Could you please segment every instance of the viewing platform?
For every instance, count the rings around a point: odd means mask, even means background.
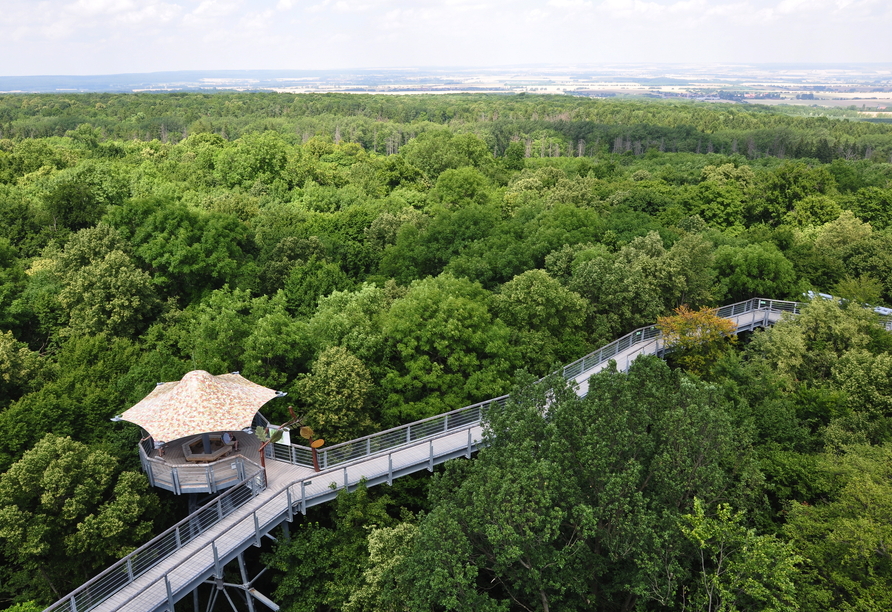
[[[185,447],[197,438],[193,437],[173,441],[163,446],[163,456],[161,450],[155,448],[151,438],[143,440],[139,445],[139,454],[142,467],[151,485],[177,494],[196,493],[217,493],[255,476],[262,470],[260,459],[260,442],[252,432],[238,431],[234,435],[238,442],[238,451],[234,450],[234,445],[222,445],[205,460],[200,456],[190,455]],[[211,438],[220,438],[220,434],[212,434]]]

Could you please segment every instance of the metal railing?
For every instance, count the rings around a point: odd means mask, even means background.
[[[493,405],[502,406],[509,397],[506,395],[449,412],[322,449],[317,451],[320,468],[325,469],[380,454],[389,450],[411,444],[413,442],[439,436],[450,431],[480,424],[486,411]],[[313,467],[312,452],[309,447],[297,445],[272,444],[267,446],[265,450],[267,458],[306,467]]]
[[[131,553],[86,583],[46,609],[73,612],[86,612],[105,601],[115,593],[136,580],[178,551],[188,545],[249,502],[266,487],[265,470],[261,469],[251,477],[238,484],[152,540]]]
[[[172,465],[161,459],[148,456],[143,442],[139,447],[140,460],[151,486],[165,489],[179,495],[185,493],[216,493],[254,476],[263,468],[240,454],[223,458],[213,462],[201,464]]]
[[[561,368],[565,379],[575,378],[585,372],[605,363],[615,356],[636,345],[652,342],[656,348],[661,333],[655,324],[636,329],[614,341]],[[724,318],[729,318],[755,311],[762,310],[784,311],[796,314],[800,306],[798,302],[754,298],[717,308],[717,315]]]
[[[371,471],[351,470],[357,464],[369,465],[366,457],[295,480],[224,530],[189,553],[190,558],[213,559],[213,571],[218,574],[222,569],[222,560],[244,543],[260,545],[260,538],[284,520],[292,520],[296,513],[305,513],[308,507],[333,498],[340,489],[356,487],[360,482],[377,479],[388,482],[408,469],[431,467],[442,458],[456,456],[456,449],[468,457],[476,449],[479,442],[471,434],[480,424],[476,422],[467,426],[452,428],[444,432],[380,454],[380,464]],[[252,478],[223,494],[51,606],[44,611],[86,612],[98,606],[185,547],[248,504],[262,488]],[[143,604],[136,603],[141,596],[150,595],[156,600],[172,603],[178,586],[170,575],[176,570],[174,566],[129,596],[125,601],[115,602],[115,609],[144,609]],[[435,444],[439,439],[460,434],[461,443],[435,450]],[[478,404],[478,417],[493,401]],[[246,534],[233,545],[230,533]],[[230,543],[221,542],[225,537]]]
[[[508,396],[502,396],[443,414],[336,445],[317,451],[319,463],[322,469],[374,455],[411,442],[480,420],[482,416],[481,410],[493,403],[504,403]],[[625,351],[640,344],[639,349],[644,349],[648,343],[653,343],[653,355],[659,352],[660,330],[654,325],[637,329],[562,368],[564,379],[572,379],[606,362]],[[787,301],[755,298],[721,307],[717,311],[718,316],[729,318],[757,311],[778,311],[798,313],[799,303]],[[313,467],[312,451],[309,447],[295,444],[273,444],[266,447],[265,452],[267,458],[306,467]]]

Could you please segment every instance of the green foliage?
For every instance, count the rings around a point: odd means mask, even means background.
[[[795,284],[796,276],[792,263],[772,243],[757,243],[739,247],[723,245],[715,250],[715,267],[727,302],[740,301],[757,296],[771,296],[777,298],[794,297],[800,288]]]
[[[798,581],[801,609],[807,612],[830,609],[841,610],[885,610],[892,604],[892,565],[888,551],[888,542],[891,534],[888,517],[892,511],[890,485],[892,449],[887,445],[876,447],[859,446],[848,448],[844,454],[823,456],[817,472],[836,481],[834,495],[818,504],[792,502],[790,510],[790,517],[785,529],[796,551],[809,560]]]
[[[872,453],[890,437],[889,357],[892,339],[858,303],[892,305],[889,220],[892,126],[782,113],[764,106],[598,100],[570,96],[220,94],[0,95],[0,350],[0,468],[16,465],[47,432],[93,446],[81,459],[136,467],[135,427],[107,422],[162,380],[175,380],[191,369],[241,372],[253,381],[290,392],[321,435],[333,442],[505,393],[518,366],[540,375],[639,325],[649,325],[684,303],[696,308],[754,296],[797,299],[810,288],[855,302],[811,304],[800,316],[700,360],[705,384],[642,361],[628,378],[605,372],[582,401],[558,386],[555,397],[525,388],[503,418],[492,415],[493,446],[468,466],[449,466],[426,504],[414,490],[405,503],[431,511],[399,522],[359,504],[353,513],[318,513],[319,526],[302,531],[324,557],[302,565],[315,549],[296,546],[281,584],[292,609],[406,610],[637,609],[697,607],[705,584],[721,595],[726,609],[789,607],[787,536],[811,561],[794,597],[804,609],[883,609],[885,576],[881,558],[818,545],[850,525],[825,509],[841,503],[840,457]],[[97,532],[119,526],[97,509],[114,503],[114,481],[146,495],[115,470],[93,502],[95,518],[70,525],[48,510],[45,538],[58,546],[33,566],[76,585],[103,554],[123,551],[122,535],[99,545]],[[54,599],[16,560],[28,543],[2,558],[4,598]],[[66,536],[82,528],[90,547],[76,560],[61,555]],[[121,504],[121,520],[148,538],[146,522]],[[285,404],[270,403],[268,418],[286,421]],[[164,521],[181,516],[175,501],[163,501]],[[694,541],[681,530],[693,520],[705,536]],[[719,571],[720,551],[739,572]],[[870,500],[885,509],[881,486]]]
[[[312,366],[311,373],[296,383],[300,400],[307,408],[306,423],[330,443],[340,443],[371,433],[372,427],[368,406],[373,384],[370,373],[363,363],[344,348],[334,346],[321,352]]]
[[[233,285],[250,284],[249,272],[241,268],[250,242],[246,227],[234,217],[217,213],[198,213],[178,204],[156,200],[130,201],[119,209],[112,211],[108,218],[109,222],[120,229],[131,242],[135,256],[153,271],[154,281],[169,295],[182,295],[191,298],[201,295],[202,291],[219,288],[228,283]]]
[[[129,195],[126,183],[117,168],[107,163],[93,162],[89,160],[77,166],[49,175],[42,183],[42,203],[52,225],[59,225],[73,229],[89,227],[100,219],[107,206],[119,204]]]
[[[755,336],[751,346],[752,353],[765,361],[791,384],[795,381],[817,384],[831,377],[833,368],[846,351],[867,347],[871,341],[870,331],[877,323],[872,313],[854,305],[845,308],[831,300],[816,299],[807,304],[797,317],[784,318],[770,329]]]
[[[546,384],[517,389],[506,409],[489,412],[488,445],[474,462],[453,462],[431,488],[432,511],[420,519],[416,533],[400,549],[399,569],[379,568],[380,574],[394,581],[409,610],[509,609],[514,606],[530,609],[622,609],[624,605],[657,602],[667,606],[683,597],[678,585],[693,560],[675,523],[692,504],[695,495],[711,499],[732,498],[746,504],[758,482],[745,434],[730,423],[723,400],[712,389],[672,373],[664,364],[652,358],[636,361],[628,376],[608,370],[591,378],[588,396],[582,400],[553,377]]]
[[[486,292],[479,284],[445,275],[413,282],[404,297],[397,299],[381,320],[382,332],[394,359],[381,383],[386,394],[385,419],[414,420],[498,395],[507,388],[513,368],[517,363],[517,354],[510,342],[510,331],[504,323],[493,316],[486,303]]]
[[[530,372],[545,375],[549,369],[557,364],[572,360],[573,356],[585,353],[585,340],[584,327],[588,305],[578,294],[565,288],[543,270],[529,270],[504,284],[493,298],[493,308],[496,314],[515,334],[515,344],[521,348],[520,360]]]
[[[337,290],[347,290],[353,284],[337,263],[330,263],[311,257],[306,263],[295,265],[292,269],[284,284],[284,290],[290,311],[297,316],[306,317],[315,311],[319,299],[328,295]]]
[[[785,164],[764,176],[757,188],[759,196],[748,205],[747,216],[751,222],[760,222],[775,225],[779,224],[786,214],[793,210],[799,202],[809,196],[834,194],[836,190],[836,183],[832,174],[824,167],[810,167],[803,163],[794,162]]]
[[[142,542],[152,529],[151,519],[157,511],[157,497],[148,491],[146,477],[134,472],[119,472],[116,457],[67,438],[47,434],[0,477],[0,538],[3,555],[8,561],[3,570],[5,592],[21,600],[33,598],[45,601],[58,598],[79,584],[85,576],[96,571]]]
[[[432,201],[437,202],[448,208],[454,208],[474,203],[480,205],[486,204],[490,196],[488,182],[482,174],[473,168],[466,167],[458,169],[449,169],[440,174],[430,194]]]
[[[488,149],[485,142],[475,135],[469,134],[454,135],[450,130],[438,130],[421,134],[402,149],[401,153],[411,165],[418,167],[432,179],[436,179],[446,170],[467,167],[485,168],[493,163],[492,155]]]
[[[274,568],[284,572],[279,579],[274,596],[287,612],[310,612],[320,609],[339,609],[352,597],[359,586],[369,556],[367,531],[377,527],[390,527],[394,522],[385,509],[392,502],[388,496],[372,496],[362,483],[353,493],[339,492],[334,511],[334,527],[324,526],[317,522],[305,522],[295,529],[290,539],[277,545],[274,553],[267,556],[267,562]]]
[[[691,604],[698,609],[734,612],[739,610],[794,611],[799,609],[795,599],[795,582],[797,566],[806,559],[794,553],[792,546],[771,535],[756,535],[755,531],[744,526],[742,513],[733,514],[728,504],[718,504],[715,517],[708,516],[701,501],[695,498],[693,513],[684,516],[683,534],[696,546],[700,558],[699,583],[691,596]]]

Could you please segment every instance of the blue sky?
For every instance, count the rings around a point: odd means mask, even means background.
[[[0,5],[0,75],[101,74],[173,70],[242,69],[312,69],[386,67],[491,66],[514,64],[586,64],[639,62],[680,63],[849,62],[892,62],[892,1],[883,0],[371,0],[1,0]]]

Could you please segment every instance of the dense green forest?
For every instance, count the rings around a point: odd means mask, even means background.
[[[331,444],[510,392],[511,404],[490,416],[487,447],[471,460],[453,460],[431,477],[398,480],[393,487],[358,491],[316,509],[261,559],[272,567],[265,589],[288,611],[559,610],[890,610],[892,594],[892,337],[865,305],[892,305],[892,125],[780,114],[767,108],[683,103],[618,102],[547,96],[405,96],[244,94],[88,95],[0,95],[0,605],[22,612],[38,611],[186,514],[184,500],[149,488],[137,458],[138,427],[108,420],[145,396],[157,381],[177,380],[190,370],[238,371],[255,382],[286,391],[307,422]],[[695,309],[759,296],[799,300],[809,289],[834,294],[771,329],[711,343],[707,358],[691,358],[700,347],[637,361],[627,375],[611,370],[593,377],[587,397],[579,398],[559,379],[531,382],[622,334],[686,305]],[[271,421],[286,421],[285,403],[269,406]]]

